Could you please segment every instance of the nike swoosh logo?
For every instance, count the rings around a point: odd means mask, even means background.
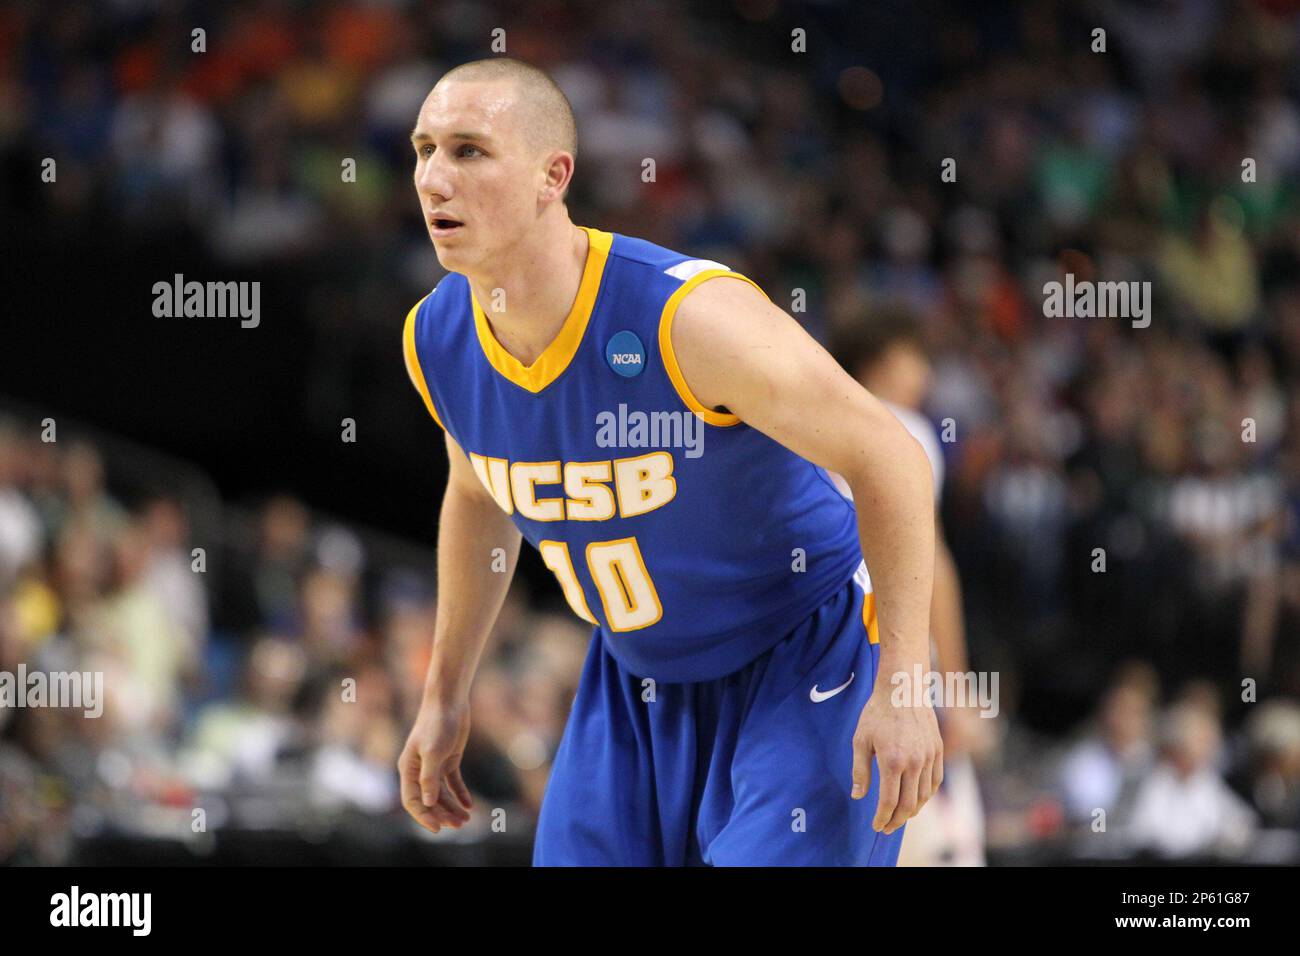
[[[851,673],[850,678],[843,684],[838,687],[825,691],[819,691],[816,685],[810,690],[810,698],[812,702],[819,703],[837,695],[851,684],[854,678],[855,674]]]

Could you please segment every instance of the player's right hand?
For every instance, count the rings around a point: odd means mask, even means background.
[[[461,775],[460,765],[470,730],[468,702],[450,705],[426,699],[422,705],[398,762],[403,807],[418,823],[435,834],[444,826],[458,829],[469,820],[473,801]]]

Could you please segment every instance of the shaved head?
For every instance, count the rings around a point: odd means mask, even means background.
[[[545,72],[518,60],[495,58],[465,63],[442,76],[424,100],[410,138],[415,154],[414,182],[439,261],[448,271],[483,272],[510,260],[511,252],[533,241],[534,235],[583,237],[569,221],[565,201],[575,168],[576,132],[572,109],[563,92]]]
[[[469,62],[451,70],[438,81],[437,87],[454,80],[469,81],[511,81],[518,96],[518,118],[522,121],[524,138],[537,154],[562,149],[577,158],[576,124],[571,104],[562,90],[545,72],[524,62],[506,57],[496,57]]]

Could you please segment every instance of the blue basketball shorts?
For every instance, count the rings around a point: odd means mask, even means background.
[[[868,640],[863,601],[874,602],[852,578],[816,611],[769,650],[729,676],[695,683],[649,683],[625,670],[611,657],[597,628],[543,799],[533,853],[535,866],[832,866],[895,865],[906,827],[886,836],[870,827],[877,807],[880,772],[873,759],[869,794],[857,801],[850,799],[854,732],[877,675],[880,648]]]

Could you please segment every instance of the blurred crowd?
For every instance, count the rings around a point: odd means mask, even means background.
[[[102,673],[102,716],[88,717],[75,707],[0,707],[0,861],[49,863],[76,860],[78,842],[105,836],[130,836],[206,848],[204,834],[221,830],[280,831],[333,826],[346,812],[376,817],[388,833],[408,834],[408,822],[397,804],[395,762],[418,703],[434,622],[431,551],[422,567],[380,566],[368,556],[363,533],[315,518],[292,496],[273,495],[214,543],[195,544],[184,502],[171,493],[140,489],[128,508],[109,490],[99,451],[83,440],[47,443],[0,418],[0,672]],[[505,826],[525,847],[586,646],[586,625],[528,609],[521,588],[508,601],[473,695],[474,728],[465,768],[483,807],[505,809]],[[492,821],[486,812],[454,840],[479,837]]]
[[[1290,0],[1162,0],[953,4],[541,3],[523,12],[495,3],[116,3],[16,3],[0,9],[0,146],[59,159],[59,184],[41,214],[66,223],[101,214],[129,235],[182,228],[200,236],[216,260],[293,270],[309,290],[301,317],[314,408],[334,422],[358,343],[395,359],[372,389],[393,404],[414,402],[396,351],[401,317],[440,275],[412,194],[407,136],[421,100],[444,69],[487,54],[493,28],[504,27],[509,53],[548,69],[569,95],[578,116],[579,153],[570,206],[574,221],[645,238],[743,270],[823,341],[889,307],[917,315],[935,375],[923,409],[945,436],[944,529],[962,575],[972,667],[1003,674],[1001,715],[976,756],[991,855],[1300,858],[1300,74],[1300,12]],[[303,816],[345,807],[399,821],[392,768],[415,702],[435,606],[427,575],[374,566],[347,523],[322,522],[292,497],[274,496],[196,573],[184,503],[165,493],[119,504],[94,446],[41,444],[26,422],[12,422],[0,442],[0,671],[22,661],[115,673],[104,718],[92,722],[50,710],[0,711],[0,859],[64,860],[78,837],[107,824],[188,832],[192,809],[223,794],[218,815],[247,820],[299,799]],[[474,737],[465,777],[492,804],[534,813],[585,644],[585,631],[518,588],[474,690]],[[1149,328],[1120,319],[1045,318],[1043,285],[1070,273],[1078,280],[1151,282],[1154,297]],[[807,30],[807,52],[790,51],[794,28]],[[356,160],[356,182],[340,177],[343,159]]]

